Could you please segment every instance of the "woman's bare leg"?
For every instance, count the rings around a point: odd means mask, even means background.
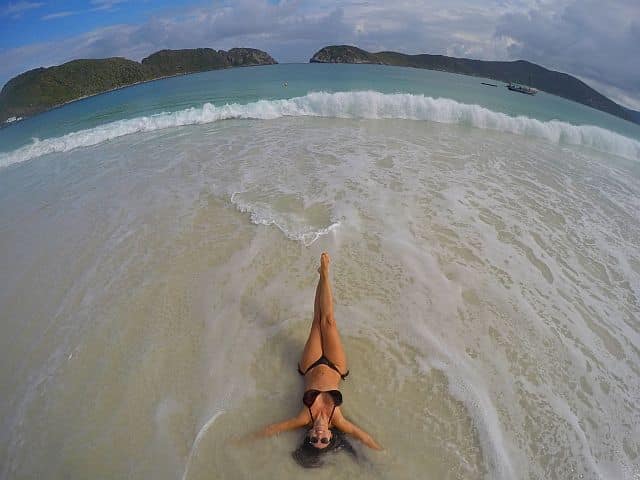
[[[310,365],[311,365],[321,357],[323,353],[320,320],[320,306],[319,302],[321,285],[319,280],[316,290],[314,305],[314,312],[312,324],[308,339],[304,347],[300,363],[300,368],[304,373]]]
[[[347,361],[335,320],[333,309],[333,299],[329,277],[329,267],[330,259],[328,254],[325,252],[321,254],[320,277],[318,286],[319,296],[320,324],[322,346],[322,350],[325,357],[335,364],[343,375],[347,370]]]

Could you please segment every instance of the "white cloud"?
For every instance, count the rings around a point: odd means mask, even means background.
[[[79,14],[82,11],[60,11],[62,12],[58,12],[45,15],[41,17],[41,20],[51,20],[55,19],[62,18]]]
[[[91,0],[90,3],[94,8],[91,10],[110,10],[119,4],[123,3],[127,0]]]
[[[41,2],[17,1],[19,2],[9,2],[6,7],[0,10],[0,16],[9,16],[13,18],[18,18],[25,12],[30,10],[39,8],[45,4]]]
[[[398,0],[392,3],[381,0],[335,2],[331,0],[318,0],[308,3],[292,0],[273,4],[265,0],[241,0],[236,2],[177,8],[156,14],[140,24],[111,26],[59,41],[0,51],[0,79],[6,79],[33,66],[57,64],[74,58],[123,56],[137,60],[162,48],[210,47],[227,49],[238,45],[264,49],[280,61],[307,61],[316,50],[328,44],[354,44],[371,51],[394,50],[409,53],[431,53],[489,60],[525,59],[582,77],[604,91],[618,92],[615,97],[626,105],[636,105],[640,97],[639,64],[629,60],[638,57],[640,41],[640,14],[637,0],[619,0],[615,5],[588,0],[580,4],[572,0],[491,0],[487,3],[476,0],[433,0],[427,4],[417,0]],[[112,9],[124,0],[92,0],[93,8]]]

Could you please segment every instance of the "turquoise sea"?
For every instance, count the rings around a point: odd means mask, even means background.
[[[0,478],[328,478],[640,479],[640,126],[542,92],[532,97],[481,84],[484,79],[416,69],[366,65],[285,64],[207,72],[146,83],[84,99],[0,129],[0,465]],[[295,369],[310,325],[319,253],[331,252],[336,315],[352,373],[343,386],[344,414],[375,436],[386,449],[379,454],[357,445],[362,462],[337,454],[319,471],[302,472],[289,455],[302,438],[302,430],[238,447],[232,439],[299,412],[303,385]]]

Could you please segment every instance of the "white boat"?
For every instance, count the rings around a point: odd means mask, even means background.
[[[509,90],[530,95],[534,95],[539,92],[538,91],[538,90],[532,87],[516,83],[511,82],[506,86]]]

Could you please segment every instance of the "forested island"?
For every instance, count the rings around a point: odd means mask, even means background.
[[[0,124],[4,124],[8,119],[26,117],[84,97],[143,82],[165,77],[232,67],[274,64],[278,63],[266,52],[250,48],[234,48],[227,51],[208,48],[179,50],[162,50],[152,54],[139,62],[119,57],[100,59],[83,59],[71,61],[58,66],[30,70],[13,78],[6,83],[0,92]]]
[[[575,77],[565,73],[549,70],[536,64],[522,60],[508,62],[504,61],[485,61],[426,54],[410,55],[389,51],[372,53],[353,46],[340,45],[323,47],[310,58],[310,63],[331,63],[374,64],[420,68],[481,77],[506,82],[516,82],[523,83],[542,91],[574,101],[636,123],[640,123],[640,113],[626,108],[614,102]]]

